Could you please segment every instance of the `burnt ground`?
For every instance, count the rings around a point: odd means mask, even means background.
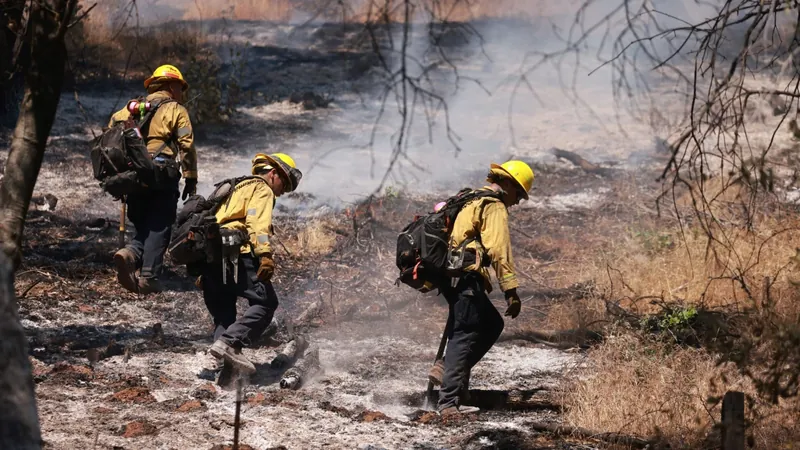
[[[318,348],[323,371],[297,391],[279,389],[280,372],[268,366],[285,338],[267,339],[246,352],[260,370],[243,392],[241,441],[257,448],[576,448],[598,445],[586,440],[558,438],[526,429],[526,422],[559,423],[558,393],[562,377],[581,362],[585,342],[574,342],[558,349],[525,337],[529,331],[556,331],[548,321],[548,310],[591,294],[591,280],[575,272],[575,260],[601,251],[611,237],[644,214],[633,206],[627,182],[587,177],[571,169],[538,168],[550,182],[540,188],[551,198],[571,195],[577,178],[584,179],[583,191],[611,185],[601,205],[556,212],[529,207],[512,210],[516,256],[523,276],[523,312],[517,320],[508,320],[503,338],[474,370],[472,378],[473,399],[486,410],[455,422],[443,422],[434,414],[421,411],[427,370],[433,359],[447,308],[440,297],[416,295],[410,289],[393,285],[392,247],[397,230],[413,211],[420,211],[434,199],[384,198],[354,210],[344,210],[325,220],[324,227],[336,237],[333,247],[318,256],[292,252],[294,239],[314,223],[287,216],[278,219],[279,237],[289,248],[278,252],[279,271],[274,279],[282,301],[277,317],[288,320]],[[115,284],[110,257],[116,246],[116,227],[112,222],[75,222],[48,212],[32,212],[28,225],[25,263],[16,280],[21,317],[29,337],[44,437],[50,448],[207,448],[232,441],[235,393],[213,385],[212,358],[205,353],[210,343],[211,325],[199,292],[180,268],[168,268],[169,291],[148,298],[128,294]],[[502,299],[494,294],[495,305],[502,311]],[[583,290],[568,289],[583,281]]]
[[[656,213],[649,206],[658,187],[652,184],[658,164],[633,168],[607,163],[598,175],[532,149],[517,148],[485,155],[496,161],[513,154],[532,163],[538,179],[530,200],[511,210],[516,262],[522,276],[523,313],[517,320],[507,320],[503,338],[472,372],[473,399],[485,408],[481,413],[450,422],[421,410],[427,372],[434,356],[446,315],[446,305],[440,297],[417,295],[407,287],[394,285],[393,251],[397,232],[408,220],[440,199],[446,192],[426,193],[393,189],[369,202],[330,202],[323,187],[281,198],[276,219],[278,269],[274,281],[282,302],[277,316],[318,347],[322,371],[299,390],[282,390],[277,384],[281,373],[269,367],[282,339],[265,339],[246,352],[260,369],[243,390],[240,441],[257,449],[352,448],[477,449],[596,448],[599,442],[553,436],[530,429],[533,422],[559,423],[558,397],[564,375],[582,362],[583,341],[555,347],[529,337],[531,331],[560,331],[548,312],[594,295],[592,273],[584,268],[616,239],[629,235],[631,224],[650,224]],[[60,199],[55,211],[31,211],[27,223],[23,265],[15,279],[22,321],[28,335],[44,438],[48,448],[209,449],[218,444],[231,444],[236,392],[215,387],[209,354],[211,324],[200,293],[182,268],[169,265],[165,277],[169,291],[143,298],[125,292],[114,280],[111,258],[117,246],[118,206],[99,192],[89,170],[86,126],[68,119],[80,113],[70,94],[64,97],[36,194],[52,193]],[[317,131],[332,126],[345,136],[360,116],[348,116],[348,101],[313,110],[270,95],[270,85],[263,85],[260,103],[246,106],[226,124],[209,128],[199,140],[201,192],[214,180],[245,170],[252,153],[286,147],[300,151],[327,142]],[[345,65],[334,71],[331,59],[288,58],[270,70],[283,91],[297,73],[325,75],[313,83],[304,78],[297,91],[316,85],[345,97],[353,75]],[[83,86],[82,105],[90,121],[101,122],[112,106],[107,96]],[[486,169],[464,169],[459,176],[464,185],[480,185]],[[307,177],[334,177],[337,173],[314,169]],[[498,309],[504,310],[501,293],[491,294]],[[582,156],[599,163],[588,151]]]

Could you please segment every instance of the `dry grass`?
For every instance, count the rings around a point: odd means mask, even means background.
[[[107,2],[101,2],[75,27],[68,33],[67,45],[75,70],[83,77],[89,78],[98,74],[100,79],[111,77],[141,78],[145,77],[160,65],[169,63],[182,68],[201,47],[206,44],[206,38],[199,27],[188,24],[173,24],[168,27],[138,27],[134,11],[131,16],[130,2],[125,0],[111,0]],[[81,7],[86,9],[88,2],[81,2]]]
[[[404,2],[400,0],[355,0],[333,3],[316,0],[200,0],[188,7],[184,14],[185,19],[206,19],[225,18],[237,20],[266,20],[280,22],[286,22],[295,17],[317,16],[329,20],[340,20],[344,17],[349,22],[381,21],[389,17],[391,21],[402,21],[404,16]],[[568,13],[573,11],[565,4],[554,5],[544,0],[428,0],[414,3],[415,20],[424,20],[432,16],[439,20],[456,21],[466,21],[476,19],[489,18],[537,16]]]
[[[548,308],[546,312],[546,316],[543,322],[549,330],[575,330],[588,329],[595,330],[601,328],[601,324],[605,323],[605,304],[599,297],[592,297],[586,299],[564,302],[555,303]]]
[[[336,234],[330,230],[326,221],[319,219],[307,222],[294,234],[284,244],[293,255],[303,258],[324,256],[330,253],[333,249],[336,243]]]
[[[539,16],[551,10],[545,2],[535,1],[513,0],[427,0],[419,3],[415,3],[413,12],[418,20],[424,20],[429,17],[434,17],[438,20],[449,21],[466,21],[485,18],[493,18]],[[400,21],[404,20],[405,1],[401,0],[386,0],[382,1],[374,1],[354,2],[350,4],[350,20],[359,22],[379,20],[389,16],[392,21]]]
[[[183,17],[188,20],[200,20],[222,18],[237,20],[263,20],[281,22],[285,22],[292,18],[295,8],[292,1],[288,0],[207,0],[196,2],[186,10]]]
[[[756,345],[744,365],[751,375],[746,376],[732,363],[719,364],[719,355],[705,348],[688,348],[628,329],[613,328],[607,340],[589,353],[586,366],[578,372],[563,397],[568,421],[577,426],[604,431],[616,431],[643,436],[661,436],[675,448],[711,448],[714,438],[709,437],[720,414],[718,401],[707,401],[719,397],[729,390],[740,390],[752,397],[753,403],[748,406],[748,419],[753,422],[750,432],[757,448],[777,448],[800,438],[800,401],[796,398],[771,404],[757,390],[752,378],[762,378],[774,358],[774,339],[780,339],[780,327],[800,322],[800,293],[792,281],[800,277],[795,259],[800,245],[800,218],[778,213],[770,217],[760,217],[754,229],[748,230],[727,225],[722,240],[709,248],[706,235],[695,227],[672,228],[644,222],[629,226],[623,234],[610,239],[603,253],[591,262],[593,275],[603,296],[640,315],[662,312],[663,302],[731,312],[749,312],[748,324],[736,329]],[[571,326],[584,322],[588,312],[564,305],[561,317],[552,313],[553,322]],[[751,336],[750,323],[763,325],[761,339]],[[767,288],[764,282],[765,276],[773,283]],[[780,367],[784,371],[798,370],[794,367]]]
[[[566,409],[566,420],[573,425],[603,431],[618,431],[622,433],[643,436],[660,436],[674,448],[718,448],[709,437],[720,416],[719,398],[728,390],[740,390],[755,396],[753,384],[737,373],[732,365],[718,366],[712,356],[702,349],[677,348],[662,342],[651,341],[623,332],[611,336],[607,341],[589,354],[588,363],[572,380],[572,384],[565,389],[562,400]],[[753,425],[748,429],[757,448],[779,448],[800,438],[800,425],[797,421],[800,405],[797,401],[772,405],[756,400],[754,404],[748,406],[747,418]]]
[[[765,306],[766,294],[763,288],[764,277],[769,277],[773,283],[770,289],[770,306],[785,316],[796,315],[800,310],[794,299],[797,290],[790,281],[797,277],[797,267],[793,260],[800,245],[800,221],[796,220],[765,219],[755,231],[728,229],[723,244],[709,250],[706,236],[696,228],[678,229],[649,229],[632,226],[624,237],[614,240],[606,253],[595,262],[595,277],[609,299],[621,299],[621,305],[641,313],[654,312],[655,307],[650,304],[651,297],[659,297],[668,302],[681,302],[696,303],[708,308],[725,307],[739,310]]]

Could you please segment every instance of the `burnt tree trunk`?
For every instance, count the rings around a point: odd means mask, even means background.
[[[10,257],[16,267],[21,259],[21,244],[25,218],[42,161],[48,137],[53,124],[61,92],[67,55],[64,40],[69,18],[73,16],[77,0],[38,0],[31,3],[26,23],[22,24],[24,34],[17,39],[24,39],[22,54],[18,56],[24,81],[24,92],[0,189],[0,242],[3,252]]]
[[[64,38],[69,19],[73,16],[77,0],[39,0],[28,3],[30,8],[21,27],[20,46],[15,45],[14,61],[22,63],[20,72],[24,78],[24,92],[0,190],[0,243],[4,254],[0,256],[0,449],[38,449],[42,446],[30,364],[27,355],[27,343],[17,315],[17,307],[13,289],[13,272],[21,259],[21,239],[26,215],[41,164],[47,140],[54,121],[62,86],[67,55]]]
[[[18,27],[22,14],[23,3],[17,0],[4,2],[0,8],[0,127],[12,127],[16,119],[19,100],[17,93],[21,90],[19,84],[19,78],[15,73],[13,65],[13,51],[16,38],[15,31]]]
[[[0,449],[41,449],[41,438],[30,362],[28,358],[27,341],[17,315],[17,307],[13,284],[13,267],[6,255],[0,254]]]

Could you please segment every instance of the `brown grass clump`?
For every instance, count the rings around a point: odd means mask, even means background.
[[[771,216],[760,216],[751,229],[736,228],[732,221],[719,224],[718,240],[709,245],[707,235],[695,225],[685,225],[683,229],[641,221],[609,240],[602,255],[589,263],[601,295],[597,309],[603,309],[607,300],[618,304],[641,321],[626,316],[626,326],[606,327],[606,341],[590,351],[586,365],[577,372],[563,396],[567,420],[573,425],[605,432],[615,431],[646,437],[660,436],[674,448],[716,448],[719,440],[715,425],[720,419],[720,398],[729,390],[744,391],[748,397],[747,412],[750,437],[757,448],[777,448],[800,438],[800,403],[791,381],[797,372],[797,352],[786,342],[795,342],[800,316],[798,250],[800,246],[800,219],[779,210]],[[713,310],[725,328],[715,336],[716,323],[687,322],[676,324],[705,334],[688,344],[670,329],[659,333],[642,325],[650,315],[663,314],[670,305],[695,311]],[[551,313],[554,322],[572,326],[586,321],[575,310],[570,323],[570,308],[564,305],[562,319]]]
[[[304,257],[317,257],[329,254],[333,249],[336,243],[336,234],[330,230],[327,222],[323,220],[314,220],[308,222],[284,243],[289,251],[295,256]]]
[[[595,330],[600,328],[604,321],[606,311],[604,302],[599,298],[595,296],[585,299],[555,303],[548,309],[544,322],[549,330],[569,330],[586,329]]]
[[[792,283],[799,275],[794,259],[800,246],[800,222],[767,218],[756,230],[727,229],[723,245],[708,246],[707,236],[695,228],[677,229],[643,229],[631,227],[625,237],[613,241],[607,253],[595,262],[595,278],[608,298],[619,299],[622,306],[641,313],[657,312],[658,308],[651,301],[654,297],[668,302],[694,303],[707,308],[724,307],[740,311],[750,308],[762,308],[767,306],[784,317],[795,316],[800,312],[800,305],[793,300],[798,290]],[[769,277],[769,297],[765,289],[764,277]]]
[[[727,390],[743,390],[752,400],[747,407],[747,418],[751,423],[748,432],[757,448],[776,448],[800,438],[800,425],[795,418],[800,417],[800,403],[795,399],[774,405],[758,400],[752,382],[740,375],[731,364],[719,366],[711,355],[703,349],[677,348],[672,345],[623,332],[612,334],[604,344],[591,351],[586,365],[577,373],[564,391],[562,400],[565,407],[565,418],[572,425],[603,431],[613,431],[646,437],[659,436],[675,448],[718,448],[714,427],[720,418],[721,398]]]
[[[609,338],[606,343],[591,352],[586,370],[587,378],[575,380],[566,390],[567,394],[563,400],[567,412],[565,417],[571,424],[592,429],[644,436],[651,436],[658,430],[666,434],[697,442],[709,427],[710,419],[704,408],[704,401],[710,395],[719,395],[704,377],[714,370],[714,361],[701,350],[689,349],[674,351],[665,345],[654,342],[646,344],[631,335],[621,334]]]

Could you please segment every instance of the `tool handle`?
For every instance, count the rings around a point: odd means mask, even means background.
[[[126,211],[126,200],[127,199],[123,198],[121,204],[120,220],[118,241],[118,245],[120,249],[125,247],[125,233]]]
[[[442,358],[445,350],[452,323],[448,320],[444,329],[443,332],[434,362],[435,365],[436,361]],[[429,379],[427,386],[424,409],[428,410],[432,399],[433,389],[433,384]]]
[[[452,322],[448,321],[443,332],[437,352],[436,358],[434,361],[435,364],[436,360],[442,359],[446,346],[448,340],[448,336],[450,332],[450,328],[452,327]]]

